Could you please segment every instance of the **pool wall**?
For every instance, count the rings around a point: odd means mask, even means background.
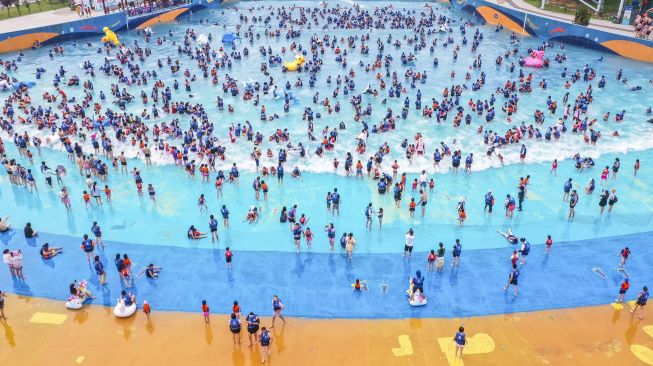
[[[615,54],[635,60],[653,63],[653,41],[638,39],[556,20],[497,5],[484,0],[465,0],[461,2],[455,0],[450,2],[453,7],[479,15],[486,23],[500,25],[518,34],[535,36],[544,39],[569,43],[601,51]],[[193,0],[191,3],[143,15],[129,17],[126,13],[122,12],[64,23],[0,34],[0,53],[29,49],[37,40],[43,44],[50,44],[70,39],[86,37],[92,34],[103,34],[102,28],[107,26],[116,31],[128,29],[141,29],[161,23],[170,22],[190,12],[216,6],[222,3],[222,0]]]
[[[108,27],[115,31],[119,31],[131,29],[141,29],[162,23],[174,21],[179,17],[194,11],[216,6],[221,4],[222,0],[194,0],[190,3],[141,15],[129,16],[124,12],[120,12],[91,18],[81,19],[69,22],[22,30],[0,34],[0,53],[12,52],[31,48],[37,40],[42,44],[51,44],[71,39],[83,38],[93,35],[104,35],[103,28]]]
[[[615,54],[632,59],[645,62],[653,62],[653,41],[640,39],[612,33],[565,22],[505,7],[482,0],[465,0],[461,2],[455,0],[450,2],[453,7],[479,15],[487,24],[500,25],[509,30],[518,34],[534,36],[543,39],[568,43],[592,49]]]

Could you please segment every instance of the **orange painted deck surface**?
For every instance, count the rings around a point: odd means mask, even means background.
[[[278,365],[594,365],[653,365],[653,313],[642,321],[627,312],[631,305],[602,306],[462,319],[350,320],[346,319],[331,320],[288,318],[285,327],[279,322],[273,330],[274,340],[269,364]],[[249,346],[245,332],[240,346],[234,346],[225,315],[211,315],[211,326],[205,326],[200,313],[157,312],[154,303],[152,318],[149,322],[141,312],[129,319],[116,319],[109,308],[88,305],[81,311],[66,311],[61,302],[10,295],[6,300],[5,310],[8,320],[0,323],[0,364],[5,365],[235,365],[260,365],[259,348]],[[469,337],[464,360],[454,359],[452,337],[460,324],[464,324]],[[270,326],[270,318],[261,318],[263,326]]]

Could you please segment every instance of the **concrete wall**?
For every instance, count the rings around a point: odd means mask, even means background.
[[[565,42],[616,54],[636,60],[653,63],[653,42],[615,34],[526,13],[482,0],[469,0],[465,1],[451,0],[451,6],[477,14],[490,24],[499,24],[518,34],[534,36],[544,39]],[[43,44],[55,43],[72,38],[77,38],[103,33],[102,28],[107,26],[116,31],[127,29],[140,29],[171,21],[192,11],[218,6],[223,0],[194,0],[189,4],[128,18],[123,12],[59,24],[0,34],[0,53],[28,49],[38,40]]]
[[[469,0],[460,2],[452,0],[451,4],[453,7],[478,14],[487,23],[496,25],[500,24],[505,28],[518,34],[534,36],[543,39],[564,42],[619,55],[635,60],[653,63],[653,41],[639,39],[573,24],[528,13],[508,8],[482,0]]]
[[[108,27],[115,32],[128,29],[141,29],[162,23],[174,21],[179,17],[192,11],[218,6],[223,0],[194,0],[190,3],[128,18],[124,12],[120,12],[91,18],[81,19],[65,23],[57,24],[0,34],[0,53],[29,49],[38,41],[42,44],[51,44],[74,38],[81,38],[93,35],[103,35],[103,27]]]
[[[73,38],[79,38],[90,35],[103,34],[102,28],[107,26],[115,30],[124,28],[127,24],[125,15],[121,13],[116,13],[97,17],[76,20],[70,22],[46,26],[0,34],[0,53],[9,52],[31,48],[37,40],[42,43],[54,43]]]

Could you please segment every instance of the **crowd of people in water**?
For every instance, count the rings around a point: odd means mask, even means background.
[[[167,34],[139,33],[142,40],[116,47],[106,44],[95,49],[105,59],[99,63],[84,59],[81,72],[61,65],[53,74],[40,67],[34,71],[38,84],[49,84],[42,77],[52,76],[51,86],[39,96],[31,92],[32,85],[14,75],[28,56],[22,53],[4,61],[0,83],[6,91],[0,124],[0,153],[9,184],[31,191],[58,190],[63,212],[70,214],[81,209],[112,204],[111,181],[117,176],[130,176],[135,188],[133,194],[157,202],[158,192],[146,175],[160,162],[178,165],[181,175],[200,180],[212,189],[197,198],[197,208],[206,215],[207,223],[192,223],[186,234],[187,239],[219,241],[219,226],[228,231],[232,213],[227,202],[214,214],[207,208],[207,194],[222,198],[222,190],[240,185],[243,163],[229,153],[236,148],[249,151],[256,176],[250,183],[256,200],[266,200],[287,175],[303,183],[303,173],[296,161],[328,158],[335,172],[354,179],[374,179],[378,195],[393,194],[394,208],[375,208],[372,203],[346,209],[361,210],[366,230],[382,229],[386,210],[408,210],[411,222],[428,211],[429,196],[437,194],[434,172],[471,175],[477,158],[504,162],[505,153],[518,152],[520,162],[529,163],[529,145],[575,138],[594,146],[607,137],[620,136],[611,122],[625,121],[627,110],[607,111],[601,120],[588,117],[596,88],[628,81],[624,71],[605,76],[592,65],[560,67],[566,90],[561,100],[548,96],[528,122],[514,120],[522,99],[532,92],[546,93],[549,82],[524,66],[526,58],[534,51],[556,52],[556,44],[544,41],[537,50],[520,48],[518,36],[512,35],[510,48],[496,55],[495,65],[506,64],[510,77],[499,85],[486,85],[488,69],[480,52],[472,57],[462,79],[457,76],[457,70],[440,71],[438,56],[449,53],[455,61],[464,47],[475,53],[485,35],[472,18],[458,21],[428,5],[420,12],[399,10],[390,6],[368,9],[356,5],[331,7],[318,5],[310,7],[277,6],[223,11],[238,11],[240,22],[235,28],[241,42],[216,46],[210,34],[206,43],[197,42],[201,30],[186,27],[181,40],[171,31]],[[426,146],[427,132],[402,137],[401,145],[367,146],[372,134],[401,134],[402,124],[418,117],[437,125],[448,123],[455,129],[473,125],[486,156],[481,158],[457,143],[441,141],[437,146]],[[311,216],[294,205],[279,208],[279,221],[287,227],[298,254],[303,246],[310,250],[320,230],[333,255],[337,238],[348,262],[352,262],[357,243],[353,232],[338,233],[333,223],[314,231],[310,228]],[[616,184],[622,161],[616,157],[612,166],[606,166],[582,188],[569,176],[562,185],[562,200],[568,208],[567,220],[573,221],[582,192],[589,195],[600,187],[598,216],[618,210]],[[151,263],[134,276],[128,254],[116,254],[115,264],[123,286],[121,301],[129,306],[137,300],[128,292],[137,277],[160,278],[162,268]],[[228,326],[239,344],[241,324],[247,324],[250,345],[253,339],[269,351],[271,335],[252,312],[243,319],[236,301]],[[94,252],[104,249],[104,231],[96,220],[81,239],[81,248],[103,286],[106,282],[105,265]],[[513,246],[507,287],[511,286],[518,295],[519,264],[523,266],[531,249],[529,241],[509,230],[498,232]],[[531,176],[519,177],[516,192],[503,192],[497,197],[507,219],[525,208]],[[244,83],[229,75],[233,64],[258,52],[263,61],[260,66],[262,79]],[[490,189],[483,197],[460,198],[455,207],[458,226],[465,225],[469,205],[483,206],[485,214],[492,215],[495,197]],[[550,174],[557,176],[558,163],[574,164],[578,172],[594,169],[594,159],[579,153],[565,161],[552,161]],[[330,96],[314,92],[311,102],[297,110],[298,101],[293,91],[319,84],[333,90]],[[303,55],[306,61],[297,67],[296,82],[284,81],[282,61],[290,53]],[[202,79],[215,85],[217,116],[192,98],[199,93],[206,93]],[[3,257],[12,275],[23,281],[22,252],[6,249]],[[424,278],[419,270],[410,280],[409,300],[425,305]],[[446,247],[440,242],[426,257],[427,271],[442,271]],[[339,216],[342,198],[337,186],[325,194],[326,216]],[[264,106],[273,99],[283,103],[283,111],[302,120],[300,124],[281,125],[281,117]],[[436,78],[450,78],[451,84],[436,95],[423,95],[420,88]],[[242,102],[260,112],[260,124],[239,119],[236,104]],[[81,197],[71,197],[65,174],[79,174],[84,181]],[[413,69],[417,52],[428,49],[433,58],[430,70]],[[352,151],[343,152],[340,134],[347,129],[359,130]],[[244,212],[232,212],[254,226],[261,218],[258,207],[252,205]],[[71,297],[92,298],[85,281],[70,284]],[[41,245],[40,256],[50,261],[64,250],[47,242]],[[341,65],[343,72],[320,79],[322,66],[329,61]],[[413,229],[407,230],[403,255],[410,259],[416,239]],[[57,166],[47,161],[53,149],[63,151],[70,162]],[[567,63],[562,44],[553,60],[544,59],[544,68]],[[358,73],[374,73],[377,84],[361,88]],[[274,296],[272,327],[277,316],[285,322],[282,302]],[[348,64],[348,56],[357,53],[370,56],[371,63]],[[332,29],[357,29],[360,34],[344,37],[323,32]],[[457,240],[452,249],[452,266],[458,266],[463,245]],[[52,46],[48,56],[56,61],[70,44]],[[432,170],[415,173],[410,168],[415,161],[427,161]],[[374,37],[376,29],[398,29],[397,35]],[[102,77],[112,81],[109,89],[97,89],[94,81]],[[384,51],[387,47],[403,50],[399,62]],[[157,58],[159,48],[176,49],[177,55]],[[323,120],[337,118],[350,120],[323,127],[316,125]],[[28,222],[24,229],[26,239],[39,235]],[[143,159],[146,168],[129,167],[132,158]],[[12,230],[7,218],[0,220],[0,233]],[[263,124],[275,122],[275,132],[265,135]],[[227,246],[224,255],[230,269],[233,253]],[[204,300],[201,309],[208,324],[210,310]],[[355,291],[365,290],[365,283],[358,280],[352,285]],[[306,44],[299,41],[301,34],[314,32]],[[381,108],[383,117],[373,121],[373,110]],[[628,161],[637,176],[640,161]],[[156,68],[145,67],[145,61],[156,58]],[[554,239],[546,237],[546,253],[550,252]],[[394,97],[401,106],[399,111],[389,106]],[[481,89],[487,91],[487,97],[471,96]],[[571,85],[586,85],[575,95]],[[456,340],[462,354],[464,335]],[[162,75],[172,75],[173,82],[164,82]]]

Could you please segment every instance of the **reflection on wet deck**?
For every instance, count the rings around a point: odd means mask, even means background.
[[[653,365],[653,320],[653,314],[641,321],[629,314],[630,304],[619,306],[611,305],[460,319],[354,320],[347,319],[317,320],[291,317],[286,325],[272,328],[273,348],[271,363],[282,365],[298,364],[305,365],[412,365],[545,365]],[[150,321],[141,313],[126,319],[116,319],[109,308],[89,305],[79,311],[66,310],[62,303],[41,299],[8,295],[5,308],[8,319],[0,323],[5,335],[0,340],[0,364],[105,365],[118,356],[122,362],[195,365],[212,364],[248,365],[260,363],[261,354],[257,347],[250,347],[246,332],[238,346],[233,344],[225,315],[211,315],[211,325],[205,326],[200,313],[157,312],[155,303]],[[455,358],[452,337],[460,324],[465,326],[469,341],[463,361]],[[261,317],[262,325],[270,325],[270,317]]]

